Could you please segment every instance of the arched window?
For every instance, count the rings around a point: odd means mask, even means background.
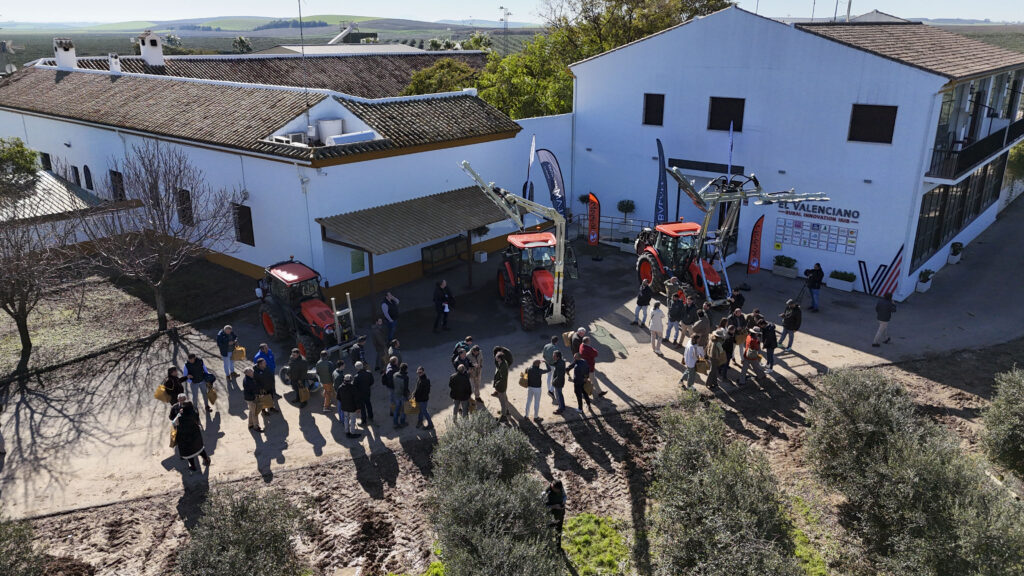
[[[93,190],[93,182],[90,169],[86,164],[83,169],[85,182],[85,187],[90,190]]]

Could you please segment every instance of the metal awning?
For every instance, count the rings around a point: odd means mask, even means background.
[[[375,255],[381,255],[471,230],[507,219],[507,215],[476,187],[473,186],[404,201],[337,215],[315,219],[324,229],[330,240]]]

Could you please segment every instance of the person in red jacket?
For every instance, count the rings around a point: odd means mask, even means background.
[[[598,351],[590,345],[590,337],[588,336],[582,339],[579,351],[581,358],[585,360],[590,367],[591,379],[594,394],[600,396],[606,395],[607,391],[599,390],[597,382],[596,371],[596,359],[598,355]]]

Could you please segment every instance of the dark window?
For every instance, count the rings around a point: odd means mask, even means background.
[[[76,186],[81,186],[81,179],[79,169],[75,166],[71,166],[72,180]]]
[[[91,172],[87,165],[83,167],[85,182],[85,187],[90,190],[93,190],[93,182]]]
[[[733,131],[742,133],[745,103],[745,99],[737,98],[711,97],[709,107],[708,130],[716,130],[729,131],[731,124]]]
[[[643,125],[654,125],[659,126],[663,125],[664,106],[665,98],[665,94],[656,94],[644,93]]]
[[[252,246],[255,246],[251,211],[251,207],[240,204],[232,204],[234,217],[235,233],[236,241]]]
[[[897,106],[882,106],[854,104],[852,108],[848,138],[849,141],[880,143],[892,143],[897,111]]]
[[[40,162],[42,169],[48,171],[52,171],[52,163],[50,155],[46,153],[40,153],[39,156]]]
[[[189,226],[194,225],[194,218],[191,195],[190,191],[182,189],[177,191],[175,195],[178,218],[182,225]]]
[[[119,171],[110,170],[109,173],[111,192],[112,199],[116,201],[124,201],[126,198],[123,176]]]
[[[150,42],[150,46],[155,47],[158,45],[157,40],[155,39],[151,39]]]

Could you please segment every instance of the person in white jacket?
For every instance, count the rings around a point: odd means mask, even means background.
[[[657,354],[661,355],[661,341],[664,334],[665,322],[665,315],[660,302],[655,302],[653,306],[653,310],[650,316],[650,322],[651,344],[653,351]]]
[[[681,381],[685,378],[687,388],[693,389],[697,373],[696,368],[697,361],[705,356],[705,351],[703,347],[694,343],[693,339],[690,339],[684,351],[684,363],[686,370]]]

